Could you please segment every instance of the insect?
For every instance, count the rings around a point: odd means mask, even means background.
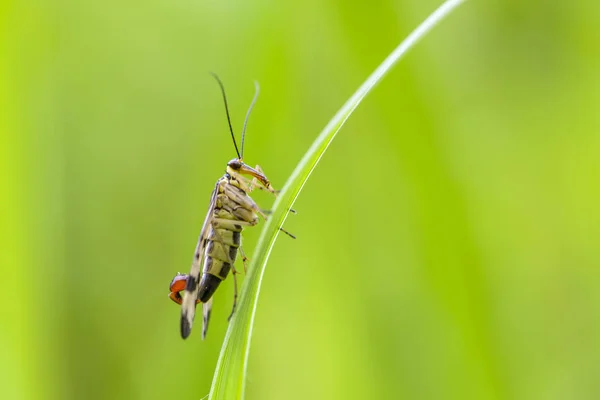
[[[259,84],[255,81],[255,94],[247,112],[241,135],[241,153],[238,149],[230,118],[224,86],[216,74],[211,73],[219,85],[222,93],[229,128],[236,152],[237,157],[228,162],[225,175],[218,180],[212,193],[207,214],[200,233],[189,274],[177,274],[171,282],[169,298],[181,305],[181,319],[180,324],[181,336],[185,339],[190,335],[194,319],[197,304],[202,302],[203,316],[203,325],[202,338],[206,336],[212,305],[212,297],[222,280],[226,279],[231,269],[234,281],[234,300],[230,319],[234,314],[238,296],[236,276],[238,272],[233,266],[239,250],[245,269],[247,259],[241,247],[241,233],[244,227],[257,225],[260,216],[266,220],[268,212],[261,209],[248,194],[255,189],[265,190],[276,196],[277,192],[259,166],[252,168],[243,162],[245,134],[249,116],[256,102],[259,92]],[[294,236],[280,228],[284,232],[292,237]]]

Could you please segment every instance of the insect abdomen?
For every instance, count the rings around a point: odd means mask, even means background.
[[[216,276],[208,273],[202,275],[201,281],[199,285],[198,300],[204,303],[208,302],[218,287],[222,280]]]
[[[232,227],[234,230],[222,228],[212,228],[208,240],[204,265],[204,273],[201,279],[198,295],[198,299],[203,302],[208,301],[212,296],[218,287],[222,280],[226,278],[231,268],[232,263],[236,260],[238,248],[240,244],[240,235],[241,227],[239,230]]]
[[[256,205],[239,186],[238,182],[226,176],[219,181],[219,192],[217,196],[213,215],[216,220],[211,227],[207,239],[203,273],[199,286],[198,299],[204,303],[210,299],[220,284],[227,276],[237,256],[237,252],[241,241],[241,232],[244,225],[255,225],[258,221],[258,217],[255,211]]]

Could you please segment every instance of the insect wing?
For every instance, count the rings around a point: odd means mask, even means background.
[[[203,341],[205,338],[207,333],[208,325],[212,308],[213,298],[212,296],[207,302],[202,304],[203,314],[203,326],[202,335]]]
[[[209,228],[212,221],[213,215],[220,183],[220,181],[218,181],[212,194],[207,215],[200,233],[194,256],[183,297],[181,313],[181,321],[180,326],[182,338],[186,338],[190,335],[196,310],[196,302],[198,294],[200,278],[204,259]]]

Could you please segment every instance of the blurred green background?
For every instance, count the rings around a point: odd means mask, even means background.
[[[357,109],[309,180],[286,226],[299,240],[280,237],[267,267],[249,359],[248,399],[600,399],[600,111],[600,2],[552,2],[511,0],[466,3],[426,37]],[[187,272],[213,186],[234,154],[219,90],[207,71],[217,71],[226,85],[235,129],[239,132],[257,78],[263,90],[250,121],[245,153],[248,164],[260,163],[276,187],[281,187],[316,135],[365,78],[402,39],[440,4],[440,0],[359,2],[328,0],[298,2],[173,0],[84,2],[72,0],[32,2],[4,2],[0,7],[0,124],[1,218],[0,397],[8,399],[199,399],[208,393],[232,301],[232,283],[228,279],[217,292],[211,329],[204,343],[197,329],[188,341],[179,339],[179,308],[167,298],[169,281],[177,271]],[[247,230],[243,239],[250,258],[261,228]],[[259,192],[254,198],[268,208],[273,199]]]

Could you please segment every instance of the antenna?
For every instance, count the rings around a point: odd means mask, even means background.
[[[211,72],[209,73],[215,78],[219,85],[221,90],[224,102],[228,123],[235,149],[239,159],[243,159],[242,158],[238,149],[231,123],[226,96],[225,91],[223,84],[220,79],[215,73]],[[242,150],[243,148],[243,134],[242,136]]]
[[[257,81],[254,82],[255,86],[255,94],[247,112],[243,127],[242,133],[241,148],[241,155],[240,159],[242,159],[243,158],[245,134],[248,121],[250,114],[257,100],[260,90],[260,89],[259,85]]]

